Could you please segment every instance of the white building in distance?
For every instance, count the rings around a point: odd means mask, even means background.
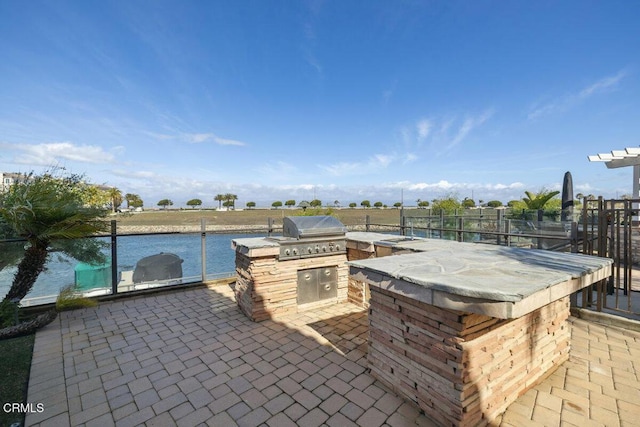
[[[25,175],[20,173],[14,173],[0,172],[0,193],[6,192],[12,185],[20,180],[25,178]]]

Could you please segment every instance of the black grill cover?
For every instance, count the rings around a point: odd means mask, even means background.
[[[133,282],[137,283],[161,280],[173,279],[182,277],[182,259],[176,255],[171,253],[161,253],[143,258],[138,261],[134,270],[133,277]]]

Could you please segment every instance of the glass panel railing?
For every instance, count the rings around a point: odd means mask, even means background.
[[[43,304],[55,302],[62,288],[74,285],[76,273],[75,268],[78,263],[76,260],[60,252],[53,252],[49,254],[45,269],[39,275],[31,290],[21,302],[21,306],[27,306]],[[22,254],[15,251],[18,245],[24,247],[25,243],[7,242],[0,242],[0,252],[2,253],[0,265],[0,300],[8,293],[18,268],[18,264],[22,258]],[[12,257],[7,255],[15,253],[16,256]]]
[[[200,234],[155,234],[151,235],[117,236],[117,264],[118,280],[117,287],[118,293],[143,289],[197,282],[201,280],[201,263]]]
[[[216,279],[235,276],[235,253],[231,247],[232,240],[241,238],[262,237],[266,237],[267,233],[213,233],[209,232],[206,236],[206,280],[214,280]]]

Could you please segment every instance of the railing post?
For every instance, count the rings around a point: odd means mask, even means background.
[[[509,219],[508,218],[505,222],[505,245],[507,246],[511,246],[511,220]]]
[[[502,244],[501,240],[502,240],[501,236],[499,232],[502,228],[502,219],[503,221],[502,215],[503,211],[501,210],[496,210],[496,231],[499,231],[496,235],[496,243],[498,246]]]
[[[111,220],[111,231],[110,235],[111,251],[111,275],[112,293],[113,295],[117,294],[118,278],[117,248],[117,233],[116,220]]]
[[[270,237],[273,232],[273,227],[274,221],[273,223],[273,218],[269,217],[268,218],[267,220],[268,224],[268,237],[269,235]]]
[[[542,230],[543,214],[543,210],[538,208],[537,213],[537,218],[538,236],[541,234]],[[538,249],[542,249],[542,239],[539,237],[536,238],[537,242],[537,247]]]
[[[464,242],[464,219],[463,217],[459,217],[458,219],[458,223],[457,238],[458,242]]]
[[[571,224],[571,230],[570,234],[571,244],[571,252],[574,253],[578,253],[578,224],[576,221],[572,221]]]
[[[206,282],[206,218],[201,218],[201,267],[202,283]]]
[[[366,232],[369,232],[370,230],[370,217],[371,216],[367,215],[365,217],[365,228]]]
[[[406,219],[403,215],[400,219],[400,232],[402,236],[406,236]]]

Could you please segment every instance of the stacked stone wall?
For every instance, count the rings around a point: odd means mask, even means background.
[[[368,359],[372,374],[397,392],[416,403],[440,425],[471,426],[488,424],[499,415],[524,392],[551,373],[569,357],[569,330],[566,320],[569,315],[569,299],[565,297],[518,319],[504,320],[476,314],[443,309],[372,287],[369,313],[370,335]]]

